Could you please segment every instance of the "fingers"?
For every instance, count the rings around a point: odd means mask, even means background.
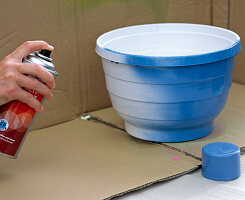
[[[19,87],[16,91],[15,98],[16,99],[26,104],[31,107],[38,112],[42,112],[43,110],[43,108],[40,102],[36,99],[35,99],[33,95],[27,92],[20,88]]]
[[[54,47],[43,41],[27,41],[20,46],[12,53],[4,58],[0,63],[0,80],[1,88],[0,96],[3,96],[4,101],[8,102],[12,100],[18,100],[28,105],[34,109],[39,112],[43,110],[43,108],[41,104],[33,95],[22,89],[22,87],[32,90],[36,91],[44,96],[49,99],[53,97],[51,90],[55,87],[54,79],[53,75],[44,68],[39,65],[30,63],[22,63],[22,59],[34,51],[45,49],[52,51],[54,50]],[[36,79],[31,77],[25,76],[25,74],[29,74],[30,76],[37,77],[45,83],[45,84]]]
[[[30,54],[31,52],[43,49],[46,49],[52,51],[54,50],[54,47],[43,41],[26,41],[20,46],[12,53],[11,52],[11,57],[16,59],[21,62],[23,58]]]
[[[6,95],[5,94],[7,102],[14,100],[18,100],[24,103],[25,103],[32,108],[38,112],[44,111],[43,110],[43,108],[40,102],[31,94],[20,88],[18,84],[15,82],[11,80],[10,80],[8,85],[7,85],[5,89]]]
[[[51,91],[46,85],[42,83],[38,80],[34,78],[30,77],[20,74],[19,74],[16,79],[17,84],[21,87],[23,87],[27,89],[30,89],[36,91],[44,96],[49,99],[50,99],[54,96],[53,95]]]
[[[55,84],[53,75],[44,68],[37,64],[29,63],[20,63],[19,65],[18,63],[16,67],[19,73],[20,72],[22,74],[28,74],[32,76],[37,77],[44,82],[45,82],[50,89],[54,89],[55,88]]]

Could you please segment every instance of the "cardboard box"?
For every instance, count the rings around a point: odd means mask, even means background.
[[[243,11],[245,7],[245,1],[239,0],[231,0],[230,3],[229,15],[229,19],[228,24],[229,24],[229,28],[234,31],[237,32],[242,39],[241,40],[242,45],[244,48],[245,42],[244,44],[245,32],[245,28],[243,19],[244,17],[244,13]],[[238,54],[236,60],[236,65],[234,71],[234,81],[244,84],[245,84],[245,77],[244,79],[245,70],[244,66],[245,62],[244,55],[245,55],[245,51],[240,51],[242,52]]]
[[[34,131],[30,133],[25,142],[17,160],[1,157],[0,164],[0,195],[2,199],[107,199],[137,189],[148,186],[156,182],[172,179],[190,172],[201,166],[200,148],[206,143],[214,141],[229,141],[237,144],[242,148],[245,144],[245,139],[241,133],[244,131],[245,108],[243,104],[245,86],[234,84],[232,89],[227,107],[217,121],[215,131],[209,136],[201,140],[177,144],[159,144],[138,140],[127,135],[123,129],[123,122],[112,109],[108,94],[105,87],[104,76],[100,58],[94,51],[96,38],[103,33],[120,27],[138,24],[169,22],[184,22],[216,25],[234,30],[243,38],[245,35],[242,17],[245,4],[242,0],[215,0],[211,1],[203,0],[81,0],[38,1],[34,0],[10,1],[2,0],[0,10],[1,37],[0,44],[0,54],[1,58],[7,55],[23,42],[27,40],[44,40],[55,46],[55,51],[52,55],[59,75],[56,81],[56,87],[53,100],[44,102],[45,111],[39,114],[33,126]],[[243,63],[243,52],[241,52],[237,60],[233,79],[241,83],[245,83]],[[91,117],[86,121],[79,117],[88,112]]]

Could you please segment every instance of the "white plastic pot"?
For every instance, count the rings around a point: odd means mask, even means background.
[[[219,114],[225,105],[232,79],[235,56],[241,49],[240,39],[238,35],[231,31],[213,26],[189,24],[176,24],[154,24],[134,26],[114,30],[104,34],[97,39],[96,52],[101,56],[105,75],[107,88],[109,92],[113,106],[124,120],[127,132],[136,137],[147,140],[162,142],[175,142],[191,140],[206,136],[213,130],[213,121]]]

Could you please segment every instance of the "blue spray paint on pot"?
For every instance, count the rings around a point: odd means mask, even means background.
[[[241,49],[240,37],[234,32],[221,28],[206,25],[186,24],[173,24],[153,24],[133,26],[114,30],[104,34],[97,39],[96,51],[102,58],[106,81],[107,88],[109,92],[113,106],[119,114],[125,121],[125,126],[128,133],[138,138],[152,141],[163,142],[177,142],[191,140],[206,136],[213,130],[213,121],[219,114],[225,105],[229,90],[231,85],[235,56]]]

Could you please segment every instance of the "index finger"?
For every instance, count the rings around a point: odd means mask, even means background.
[[[54,47],[48,44],[47,42],[43,41],[26,41],[20,46],[12,53],[11,54],[12,57],[20,61],[22,61],[22,59],[31,53],[31,52],[43,49],[46,49],[52,51],[54,50]]]
[[[40,66],[41,65],[30,63],[20,63],[22,64],[17,64],[17,70],[22,74],[28,74],[33,76],[36,77],[40,78],[43,82],[47,84],[49,88],[54,89],[55,86],[54,79],[53,75],[49,72],[45,68]]]

